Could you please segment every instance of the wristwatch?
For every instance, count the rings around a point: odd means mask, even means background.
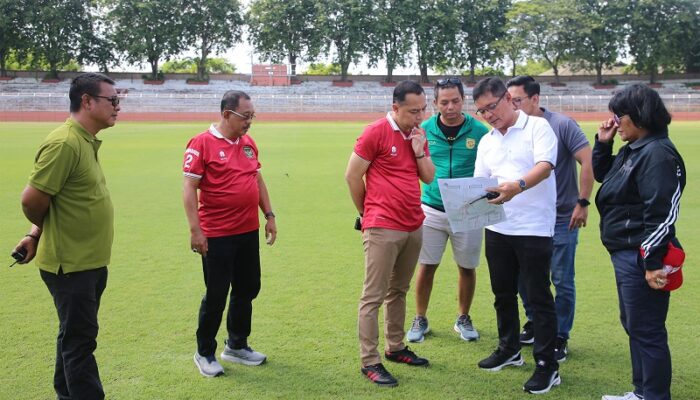
[[[527,189],[526,182],[522,179],[521,178],[518,182],[519,186],[521,190],[521,191],[525,191]]]
[[[578,205],[579,205],[582,207],[587,207],[590,205],[590,201],[584,198],[579,198],[577,201]]]
[[[270,218],[275,218],[275,214],[271,211],[264,213],[264,216],[266,220]]]

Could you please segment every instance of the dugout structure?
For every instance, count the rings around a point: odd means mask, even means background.
[[[290,75],[288,71],[288,66],[284,64],[254,64],[252,67],[252,71],[250,84],[254,86],[290,86],[291,82]]]

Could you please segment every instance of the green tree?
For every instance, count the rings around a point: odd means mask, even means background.
[[[165,73],[197,73],[197,60],[189,57],[179,60],[173,60],[167,61],[162,64],[162,71]],[[213,73],[223,73],[228,74],[235,73],[236,67],[223,58],[207,58],[206,63],[206,70]]]
[[[198,52],[196,60],[197,70],[197,80],[204,81],[208,79],[207,72],[207,60],[210,54],[223,52],[241,41],[243,20],[239,0],[188,0],[183,13],[184,19],[186,45]]]
[[[681,11],[677,16],[678,23],[681,28],[678,32],[675,42],[680,48],[679,50],[682,55],[682,63],[686,73],[700,73],[700,40],[697,39],[700,37],[700,3],[696,0],[681,0]]]
[[[455,43],[453,59],[457,67],[469,67],[469,82],[475,82],[475,71],[478,65],[483,65],[495,61],[497,54],[498,47],[493,43],[504,35],[506,22],[506,13],[510,7],[510,0],[458,0],[454,6],[458,11],[458,19],[459,29]]]
[[[296,66],[299,61],[313,60],[319,54],[321,43],[321,38],[316,25],[317,11],[314,0],[289,0],[285,1],[273,0],[252,0],[247,19],[251,42],[262,59],[280,63],[286,58],[291,66],[291,74],[296,76]]]
[[[413,20],[413,15],[405,5],[405,0],[379,0],[374,3],[371,15],[370,28],[367,39],[369,45],[368,54],[370,67],[377,66],[380,59],[385,61],[387,70],[386,81],[393,82],[393,72],[396,67],[406,65],[407,58],[410,53],[412,44],[411,37],[406,31],[396,28],[410,25]]]
[[[33,60],[37,63],[45,61],[48,66],[49,72],[46,78],[58,78],[58,68],[69,63],[72,59],[83,60],[86,54],[81,54],[81,45],[85,36],[91,35],[91,21],[87,2],[82,0],[51,0],[39,2],[30,2],[26,4],[30,16],[27,20],[26,31],[30,41],[29,45]]]
[[[453,65],[448,53],[450,46],[454,45],[456,35],[458,27],[458,22],[453,2],[445,0],[426,0],[417,2],[410,2],[407,6],[411,7],[414,18],[410,28],[414,43],[416,48],[417,60],[421,78],[421,82],[425,83],[429,82],[428,75],[428,69],[434,67],[448,68]]]
[[[573,0],[528,0],[520,2],[515,2],[512,9],[508,13],[508,18],[511,22],[510,26],[517,27],[528,43],[530,52],[533,56],[544,59],[553,70],[556,82],[559,83],[559,65],[568,58],[573,49],[573,33],[576,29],[574,17],[576,13]]]
[[[508,62],[511,66],[511,73],[514,78],[517,74],[517,70],[519,62],[525,56],[528,45],[520,30],[507,25],[505,35],[496,40],[493,45],[498,52],[498,54]]]
[[[333,49],[333,60],[341,67],[341,81],[347,81],[349,64],[358,62],[363,53],[368,49],[367,37],[369,30],[369,19],[371,12],[371,0],[318,0],[316,4],[317,12],[319,16],[318,25],[323,38],[325,49],[330,53]]]
[[[108,17],[112,24],[112,37],[117,49],[123,53],[126,61],[133,64],[140,64],[145,60],[151,68],[151,79],[158,80],[158,69],[160,60],[167,59],[183,50],[183,41],[184,31],[182,13],[183,4],[178,0],[118,0],[108,13]]]
[[[312,75],[340,75],[341,69],[340,65],[335,63],[328,64],[320,63],[311,63],[305,72],[305,74]]]
[[[680,37],[692,41],[697,41],[696,37],[685,37],[684,33],[685,29],[679,17],[683,15],[683,0],[630,0],[628,12],[630,16],[628,42],[630,53],[634,58],[634,66],[637,71],[649,74],[651,83],[656,83],[658,76],[659,67],[670,69],[682,69],[684,57],[683,51],[685,46],[677,41]]]
[[[27,15],[24,0],[0,0],[0,76],[4,77],[7,76],[7,60],[11,53],[24,50],[27,44],[26,37],[23,33],[23,28],[26,23]]]
[[[596,70],[596,84],[602,84],[602,68],[608,68],[614,65],[623,49],[624,43],[624,26],[627,10],[625,1],[616,1],[612,2],[595,0],[580,0],[575,3],[576,11],[577,29],[574,30],[574,46],[571,61],[573,66],[588,70]]]

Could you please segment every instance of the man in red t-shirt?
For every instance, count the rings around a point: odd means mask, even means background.
[[[365,280],[359,307],[359,332],[362,373],[373,382],[382,386],[397,386],[397,381],[383,366],[378,350],[378,308],[385,303],[385,358],[390,361],[424,367],[429,361],[419,357],[403,343],[406,306],[406,296],[422,244],[422,225],[424,214],[421,208],[419,179],[427,184],[433,180],[435,168],[430,159],[424,131],[420,127],[426,108],[426,100],[423,88],[416,82],[402,81],[394,89],[392,110],[387,116],[369,125],[358,139],[348,164],[345,176],[353,202],[360,215],[365,255]]]
[[[223,360],[249,365],[258,365],[266,361],[266,356],[251,349],[247,341],[251,328],[252,304],[260,289],[260,275],[258,206],[266,218],[265,233],[268,245],[272,245],[276,237],[275,215],[272,211],[269,195],[261,174],[257,147],[253,139],[246,134],[256,113],[250,97],[242,91],[227,91],[221,102],[221,120],[190,140],[185,151],[183,167],[184,177],[183,201],[191,233],[191,250],[201,255],[206,292],[201,302],[197,333],[197,351],[194,356],[194,361],[203,376],[214,377],[223,374],[224,370],[215,357],[217,344],[215,337],[219,329],[230,286],[231,290],[227,320],[228,339],[221,355]]]

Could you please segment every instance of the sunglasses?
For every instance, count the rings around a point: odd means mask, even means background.
[[[477,109],[476,112],[477,115],[481,115],[482,116],[487,112],[493,113],[493,112],[499,104],[504,97],[508,92],[504,92],[498,99],[496,102],[481,109]]]
[[[252,120],[255,118],[255,114],[245,115],[232,110],[224,110],[225,113],[227,111],[237,116],[242,119],[247,120]]]
[[[94,95],[91,97],[106,99],[110,101],[113,107],[117,107],[120,103],[120,100],[118,96],[114,96],[110,97]]]
[[[615,124],[619,126],[621,122],[622,117],[625,115],[619,116],[613,113],[613,120]]]
[[[450,84],[455,85],[462,85],[462,83],[460,79],[456,77],[453,77],[449,78],[437,79],[437,86],[440,87],[445,86]]]

